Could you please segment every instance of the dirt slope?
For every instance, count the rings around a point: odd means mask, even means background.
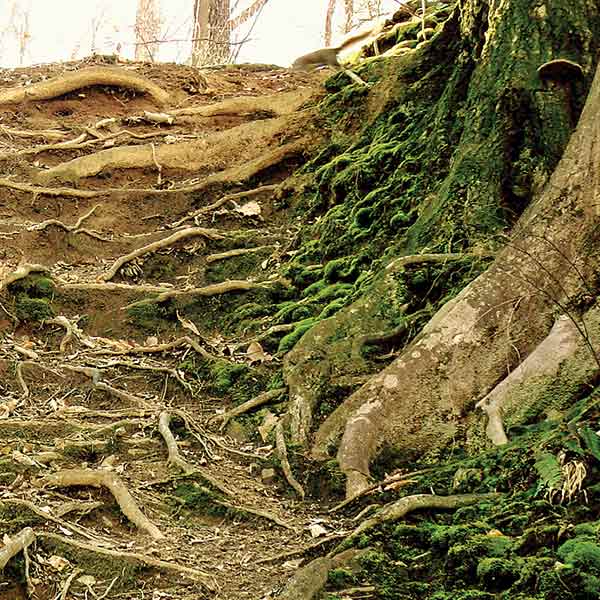
[[[227,338],[219,328],[221,301],[249,302],[244,298],[286,287],[269,277],[294,233],[275,187],[300,161],[311,120],[286,122],[290,112],[320,92],[320,77],[269,67],[240,67],[200,72],[178,65],[105,65],[100,57],[88,63],[51,65],[0,72],[0,93],[58,77],[57,84],[91,66],[118,68],[145,77],[168,94],[168,104],[160,107],[152,96],[109,84],[86,87],[50,98],[0,104],[0,289],[0,531],[14,537],[25,525],[33,528],[37,540],[29,547],[28,584],[36,598],[79,597],[87,591],[106,598],[262,598],[282,585],[296,569],[301,549],[314,542],[308,528],[317,518],[330,533],[344,526],[323,516],[324,506],[299,501],[278,471],[274,483],[263,470],[279,465],[271,436],[265,441],[224,434],[212,420],[233,403],[225,382],[217,394],[200,378],[201,364],[221,366],[222,376],[249,365],[251,376],[266,382],[276,368],[270,356],[247,353],[248,337]],[[130,153],[124,163],[114,155],[95,172],[74,178],[46,177],[50,170],[75,160],[117,150]],[[24,560],[22,553],[1,574],[0,599],[21,597]],[[161,414],[176,437],[179,456],[167,464],[167,447],[158,427]],[[119,508],[114,485],[132,494]],[[167,291],[186,304],[152,300]],[[168,123],[143,111],[176,115]],[[299,555],[267,560],[297,550]],[[113,484],[100,479],[109,473]]]

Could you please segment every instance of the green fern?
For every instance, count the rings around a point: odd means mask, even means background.
[[[590,427],[585,427],[580,430],[580,436],[591,453],[596,459],[600,461],[600,438]]]
[[[558,490],[562,487],[563,481],[563,477],[561,465],[556,457],[550,453],[542,453],[536,456],[535,468],[540,478],[540,487],[545,488],[548,490]]]

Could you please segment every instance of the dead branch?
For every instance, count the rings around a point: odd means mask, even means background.
[[[374,516],[364,521],[351,533],[345,539],[330,555],[337,554],[341,549],[345,548],[359,536],[365,532],[384,523],[399,520],[412,511],[423,509],[442,509],[451,510],[479,503],[485,501],[493,501],[498,499],[503,495],[498,493],[485,493],[483,494],[470,494],[443,496],[432,494],[419,494],[404,497],[386,506]]]
[[[254,398],[238,406],[237,406],[223,414],[215,416],[214,420],[221,420],[220,430],[222,431],[226,426],[230,420],[255,408],[268,403],[279,397],[283,393],[287,391],[287,388],[280,388],[273,390],[269,390],[260,394]]]
[[[107,195],[109,192],[102,190],[88,191],[90,190],[78,190],[70,188],[54,188],[42,187],[19,183],[5,178],[0,178],[0,187],[5,187],[31,193],[35,196],[60,196],[80,198],[95,198],[95,197]]]
[[[135,302],[125,306],[120,310],[126,310],[136,306],[146,305],[160,303],[170,299],[185,296],[211,296],[225,294],[231,292],[248,291],[256,289],[265,289],[278,282],[277,280],[258,282],[253,282],[245,280],[230,280],[209,285],[199,288],[193,288],[181,290],[171,290],[161,293],[156,297]]]
[[[266,245],[257,247],[233,249],[222,253],[218,253],[206,256],[205,261],[209,264],[217,261],[226,259],[247,254],[259,252],[266,249],[275,247],[272,245]]]
[[[287,455],[287,448],[285,442],[283,427],[281,421],[278,421],[275,429],[276,437],[276,445],[279,459],[285,476],[287,481],[298,494],[302,500],[304,500],[305,494],[304,490],[300,483],[295,478],[292,472]]]
[[[24,551],[35,539],[35,535],[33,529],[29,527],[26,527],[7,541],[1,549],[0,547],[0,571],[3,570],[6,565],[11,558],[17,555],[20,551]]]
[[[198,236],[202,236],[211,240],[220,240],[225,239],[223,235],[212,230],[198,227],[194,227],[179,231],[161,240],[149,244],[117,259],[106,273],[100,277],[104,281],[108,281],[114,277],[122,266],[128,262],[143,255],[171,245],[182,239]]]
[[[154,539],[163,539],[164,535],[160,531],[140,510],[126,487],[117,475],[109,471],[104,471],[88,469],[73,469],[61,471],[41,478],[40,483],[45,486],[59,487],[80,486],[104,486],[111,492],[124,515],[128,517],[138,528],[144,530]]]
[[[74,540],[68,537],[57,534],[45,532],[41,532],[36,534],[37,539],[45,539],[52,540],[84,550],[107,556],[128,560],[136,561],[151,567],[166,571],[172,571],[184,574],[203,585],[210,591],[214,591],[214,584],[207,582],[210,578],[208,574],[202,571],[173,563],[160,560],[147,555],[118,550],[114,550]]]
[[[147,93],[160,105],[167,103],[171,96],[164,90],[144,77],[126,70],[113,67],[91,67],[72,72],[67,72],[53,78],[22,87],[10,88],[0,92],[0,105],[30,101],[51,99],[82,88],[93,86],[112,86],[131,89],[137,92]]]
[[[280,186],[276,185],[266,185],[260,187],[235,193],[226,195],[209,205],[201,208],[187,215],[178,221],[169,225],[170,228],[174,228],[178,227],[186,221],[211,212],[215,210],[230,201],[234,201],[239,199],[253,196],[262,193],[275,191]]]

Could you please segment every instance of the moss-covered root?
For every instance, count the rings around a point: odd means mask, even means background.
[[[330,555],[331,557],[354,541],[358,536],[371,529],[384,523],[397,520],[418,509],[444,509],[451,510],[468,506],[481,502],[496,500],[502,496],[498,493],[486,493],[482,494],[468,494],[445,496],[430,494],[419,494],[404,497],[386,506],[374,516],[362,522]]]
[[[312,561],[298,571],[288,583],[279,598],[282,600],[312,600],[318,597],[321,591],[326,584],[329,571],[333,569],[342,567],[351,562],[355,562],[360,556],[366,552],[366,549],[360,550],[351,549],[332,557],[321,557]]]

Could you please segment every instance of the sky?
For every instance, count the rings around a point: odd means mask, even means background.
[[[95,43],[98,53],[112,54],[120,42],[124,58],[133,58],[134,26],[137,0],[0,0],[0,67],[19,66],[19,52],[16,34],[11,27],[11,10],[15,1],[21,13],[28,12],[30,38],[24,58],[24,66],[86,57],[92,53],[92,34],[94,19],[98,25]],[[237,62],[272,63],[287,66],[298,56],[323,46],[323,33],[327,0],[269,0],[252,33],[252,39],[244,45]],[[163,24],[163,37],[170,40],[182,40],[162,44],[159,60],[185,62],[189,56],[190,44],[184,40],[189,39],[193,0],[161,0],[161,13]],[[398,0],[380,0],[384,10],[393,11],[398,5]],[[334,43],[340,39],[339,26],[334,28]],[[250,0],[241,0],[239,6],[247,5]]]

